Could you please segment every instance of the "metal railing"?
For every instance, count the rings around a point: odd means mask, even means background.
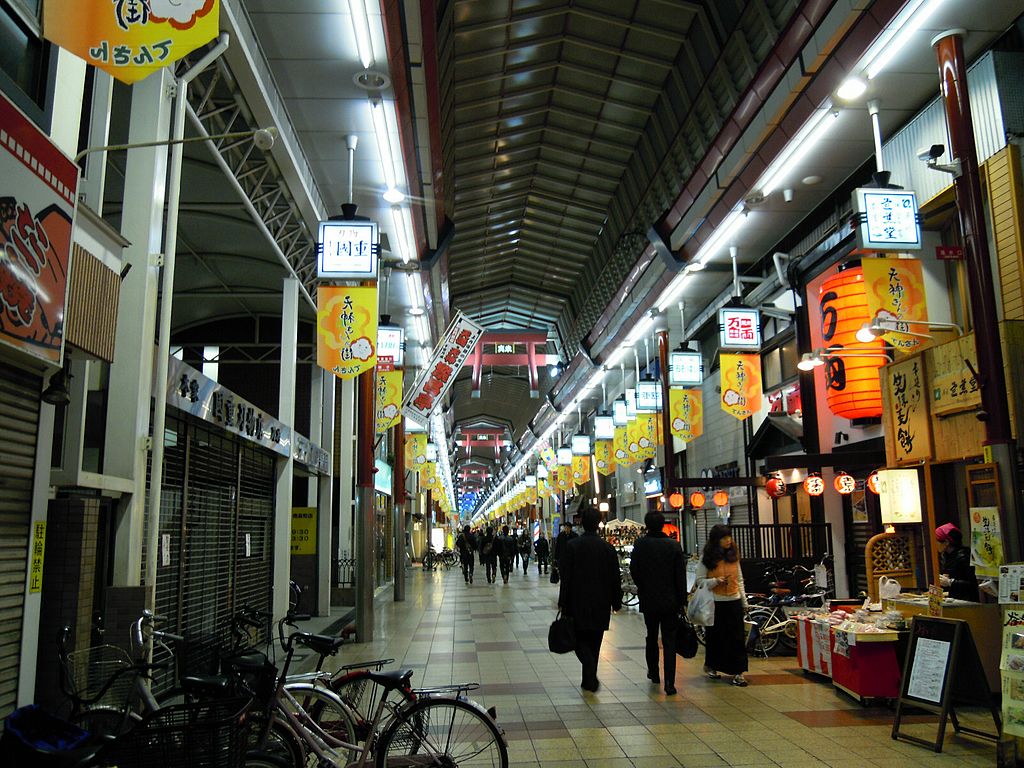
[[[334,587],[341,588],[354,587],[355,581],[355,572],[356,562],[355,558],[348,557],[344,558],[334,558],[333,563]]]
[[[803,560],[820,561],[822,557],[833,552],[832,541],[832,528],[830,523],[788,523],[784,524],[738,524],[730,526],[735,541],[743,558],[747,560]],[[707,540],[707,530],[711,527],[698,517],[697,527],[698,552]]]

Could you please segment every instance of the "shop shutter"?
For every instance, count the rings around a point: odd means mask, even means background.
[[[0,716],[14,709],[16,702],[30,529],[33,475],[38,427],[40,379],[13,369],[10,365],[3,365],[0,374],[0,467]]]
[[[273,524],[275,493],[275,457],[249,444],[243,444],[240,448],[241,467],[239,483],[239,503],[238,532],[235,548],[235,599],[238,606],[245,605],[269,613],[271,608],[271,591],[273,575]],[[246,549],[246,536],[248,536],[248,553]]]

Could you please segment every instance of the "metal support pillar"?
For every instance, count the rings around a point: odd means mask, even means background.
[[[111,109],[113,94],[113,77],[100,69],[94,69],[94,74],[87,144],[89,147],[104,146],[110,143],[109,136]],[[107,160],[106,153],[93,153],[85,156],[84,165],[84,172],[79,188],[79,193],[84,203],[101,216],[103,212],[102,207],[105,187]]]
[[[156,321],[159,256],[163,244],[165,191],[167,178],[167,151],[164,146],[133,150],[127,154],[121,234],[132,244],[124,250],[125,261],[133,267],[121,284],[116,330],[117,355],[109,370],[109,395],[105,437],[104,473],[134,481],[134,492],[122,498],[117,514],[113,582],[116,586],[139,586],[141,577],[146,489],[146,464],[153,386],[154,330]],[[171,111],[170,89],[173,79],[166,67],[133,86],[128,141],[132,143],[162,141],[169,138]]]
[[[669,396],[670,389],[669,378],[669,356],[670,344],[667,320],[664,313],[660,313],[655,321],[656,335],[658,346],[660,376],[662,389],[662,403],[661,418],[664,455],[663,492],[665,496],[670,495],[674,489],[675,482],[674,461],[671,426],[671,418]]]
[[[954,188],[964,241],[983,410],[979,412],[985,431],[984,447],[997,467],[1001,498],[1000,519],[1003,532],[1006,562],[1018,562],[1024,554],[1024,544],[1021,539],[1020,506],[1020,491],[1017,473],[1017,450],[1011,431],[993,277],[988,245],[962,38],[965,30],[955,29],[944,32],[933,39],[939,66],[941,96],[944,103],[949,132],[952,158],[960,163],[961,175],[954,179]]]
[[[400,417],[397,425],[393,428],[395,465],[393,475],[393,490],[394,576],[393,594],[395,602],[403,602],[405,598],[405,552],[407,499],[406,501],[405,456],[404,445],[405,441],[404,418]]]
[[[272,595],[273,615],[276,620],[288,611],[291,547],[290,541],[294,459],[290,456],[277,458],[277,476],[274,521],[274,545]],[[295,375],[297,366],[299,281],[293,278],[287,278],[282,281],[281,359],[279,381],[279,396],[278,419],[285,424],[294,426],[295,396]]]
[[[357,381],[358,389],[356,445],[357,497],[355,533],[355,618],[357,642],[370,642],[373,638],[374,558],[374,457],[373,452],[374,426],[375,371],[371,370],[359,375]]]
[[[356,379],[341,379],[336,385],[340,390],[337,407],[339,411],[336,417],[339,439],[339,451],[334,466],[339,485],[338,494],[338,533],[336,554],[339,559],[344,558],[355,557],[354,528],[354,513],[355,507],[354,482],[356,467],[356,432],[355,423],[356,401]]]
[[[317,603],[317,615],[330,616],[333,554],[334,548],[332,540],[333,478],[330,474],[323,474],[317,480],[317,492],[316,505],[318,509],[317,528],[318,528],[317,567],[318,598]],[[329,452],[333,451],[334,437],[335,385],[337,380],[333,373],[315,367],[312,378],[321,380],[321,420],[319,442],[320,446]]]

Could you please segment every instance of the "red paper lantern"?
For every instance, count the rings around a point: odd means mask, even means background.
[[[837,474],[834,480],[834,487],[837,492],[842,495],[849,495],[855,490],[856,482],[852,476],[844,472]]]
[[[766,491],[771,498],[780,498],[786,495],[787,491],[786,483],[780,477],[773,477],[768,479],[766,486]]]
[[[690,503],[691,507],[699,509],[705,505],[706,501],[705,495],[702,492],[698,491],[690,494]]]
[[[729,505],[729,495],[726,491],[721,490],[714,492],[713,500],[716,507],[723,507]]]
[[[877,471],[872,471],[869,475],[866,481],[867,489],[877,495],[880,493],[880,479]]]
[[[684,498],[682,494],[677,491],[672,493],[669,497],[669,503],[673,508],[678,509],[682,507],[684,503]]]
[[[862,269],[859,262],[854,266],[844,269],[824,282],[820,290],[821,328],[824,348],[837,347],[837,352],[864,355],[864,357],[843,357],[839,354],[825,357],[826,400],[829,408],[834,414],[850,419],[874,418],[882,415],[882,403],[878,369],[888,361],[884,353],[885,342],[880,339],[869,343],[857,341],[856,334],[863,324],[870,321]]]
[[[804,481],[803,486],[808,495],[816,497],[823,495],[825,488],[825,484],[823,479],[817,475],[810,475]]]

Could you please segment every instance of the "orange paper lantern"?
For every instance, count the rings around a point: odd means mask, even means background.
[[[837,492],[842,495],[849,495],[855,490],[856,482],[852,476],[844,472],[842,472],[835,477],[834,482],[834,487]]]
[[[669,497],[669,503],[673,508],[678,509],[682,507],[684,503],[684,498],[682,494],[677,491],[672,493]]]
[[[857,341],[856,334],[862,325],[870,321],[862,268],[858,261],[855,266],[844,269],[824,282],[820,290],[821,326],[823,345],[827,348],[837,347],[837,352],[861,355],[865,357],[843,357],[837,354],[825,357],[826,398],[829,409],[835,414],[852,420],[881,417],[882,403],[878,369],[888,361],[884,354],[885,343],[881,339],[868,343]]]
[[[813,475],[807,477],[804,481],[803,486],[808,495],[816,497],[824,494],[825,486],[824,480],[819,476]]]
[[[880,486],[879,488],[880,479],[877,471],[873,471],[867,478],[866,483],[867,488],[876,495],[880,494]]]
[[[701,508],[705,505],[706,501],[706,497],[703,493],[698,491],[691,494],[690,497],[690,503],[691,507],[696,508]]]
[[[780,498],[786,495],[787,491],[786,483],[780,477],[771,477],[766,483],[766,492],[773,498]]]
[[[727,506],[729,503],[729,494],[725,491],[719,490],[714,493],[713,499],[715,506],[720,507]]]

